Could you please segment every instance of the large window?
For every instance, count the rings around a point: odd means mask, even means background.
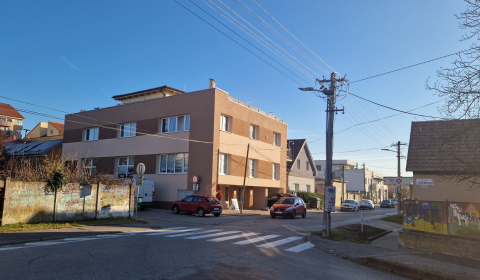
[[[258,133],[259,129],[258,126],[251,124],[250,127],[250,138],[253,139],[258,140],[259,138],[257,137],[259,137]]]
[[[164,133],[181,132],[185,131],[189,131],[190,125],[190,118],[189,114],[184,116],[180,116],[162,119],[161,124],[161,132]]]
[[[224,175],[228,175],[228,155],[226,154],[219,154],[218,171],[218,173]]]
[[[257,161],[252,159],[249,159],[249,177],[252,178],[256,178],[257,176],[257,171],[256,173],[257,167]]]
[[[272,175],[273,173],[272,179],[275,180],[279,180],[279,164],[273,163],[273,168]]]
[[[231,132],[231,117],[225,115],[221,115],[220,118],[220,130],[228,132]]]
[[[86,173],[91,175],[95,173],[96,167],[97,159],[92,159],[93,158],[89,159],[84,159],[83,162],[83,167]]]
[[[91,128],[85,129],[84,134],[84,141],[91,141],[98,140],[99,132],[99,128],[97,127],[95,128]],[[53,134],[53,131],[51,131],[51,134]]]
[[[273,145],[277,146],[281,146],[281,142],[280,135],[279,133],[275,133],[274,131],[273,136]]]
[[[316,165],[316,167],[317,171],[321,171],[321,165]]]
[[[134,157],[119,157],[118,159],[117,172],[118,176],[122,178],[127,177],[132,177],[134,173]]]
[[[187,153],[181,153],[177,154],[163,154],[159,156],[160,164],[159,163],[160,168],[159,173],[187,173],[188,171],[188,166],[189,154]]]
[[[127,137],[131,137],[136,136],[136,123],[128,123],[124,124],[121,124],[120,127],[120,132],[119,137],[122,138]]]

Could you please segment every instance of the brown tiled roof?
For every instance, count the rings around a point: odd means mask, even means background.
[[[418,122],[412,122],[409,146],[406,171],[443,172],[460,172],[465,173],[478,172],[480,160],[480,119],[470,119],[468,120],[434,121]]]
[[[61,134],[64,134],[64,123],[56,122],[52,121],[48,121],[49,123],[50,124],[56,128]]]
[[[24,119],[24,117],[12,106],[8,104],[0,103],[0,115]]]

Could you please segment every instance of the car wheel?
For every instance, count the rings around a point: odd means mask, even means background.
[[[141,206],[138,208],[142,211],[146,209],[146,206]]]
[[[215,213],[214,215],[215,217],[219,217],[220,215],[220,213]]]
[[[173,209],[173,213],[175,214],[179,214],[180,212],[180,210],[178,206],[175,206]]]
[[[306,218],[307,211],[306,208],[302,214],[302,218]]]
[[[343,211],[343,208],[341,208],[341,211]]]
[[[294,209],[291,215],[291,218],[294,219],[296,218],[296,212]]]
[[[205,216],[205,212],[203,208],[199,208],[201,209],[198,209],[197,213],[199,217],[204,217]]]
[[[372,207],[370,208],[369,209],[369,210],[373,210],[373,207]]]
[[[271,218],[276,218],[276,215],[271,214],[271,216],[270,214]]]

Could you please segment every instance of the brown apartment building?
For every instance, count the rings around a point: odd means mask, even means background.
[[[199,189],[196,193],[214,195],[220,190],[223,196],[222,203],[224,207],[229,207],[232,199],[239,199],[246,171],[244,209],[264,209],[267,195],[277,192],[286,192],[286,145],[287,125],[280,119],[229,96],[227,92],[214,87],[204,90],[186,93],[174,88],[164,86],[157,88],[121,95],[113,96],[115,100],[123,102],[117,106],[66,115],[63,150],[64,155],[74,155],[92,170],[117,176],[133,176],[138,163],[144,163],[146,167],[145,178],[153,180],[155,185],[155,207],[170,209],[173,201],[180,199],[193,192],[192,175],[200,176]],[[247,169],[245,165],[248,144],[250,144]]]

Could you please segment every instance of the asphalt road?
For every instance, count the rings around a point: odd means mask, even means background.
[[[332,256],[312,246],[304,237],[310,231],[321,230],[322,213],[308,213],[306,218],[287,219],[281,218],[271,219],[268,215],[254,216],[223,215],[217,218],[210,215],[203,218],[185,214],[175,215],[170,211],[150,210],[141,213],[139,217],[148,218],[149,224],[144,226],[158,228],[151,231],[87,237],[45,242],[36,242],[0,248],[0,273],[2,279],[243,279],[405,279],[378,270]],[[360,212],[368,220],[395,213],[395,209],[379,209],[372,211],[365,211],[349,213],[341,212],[332,214],[332,227],[359,222]]]

